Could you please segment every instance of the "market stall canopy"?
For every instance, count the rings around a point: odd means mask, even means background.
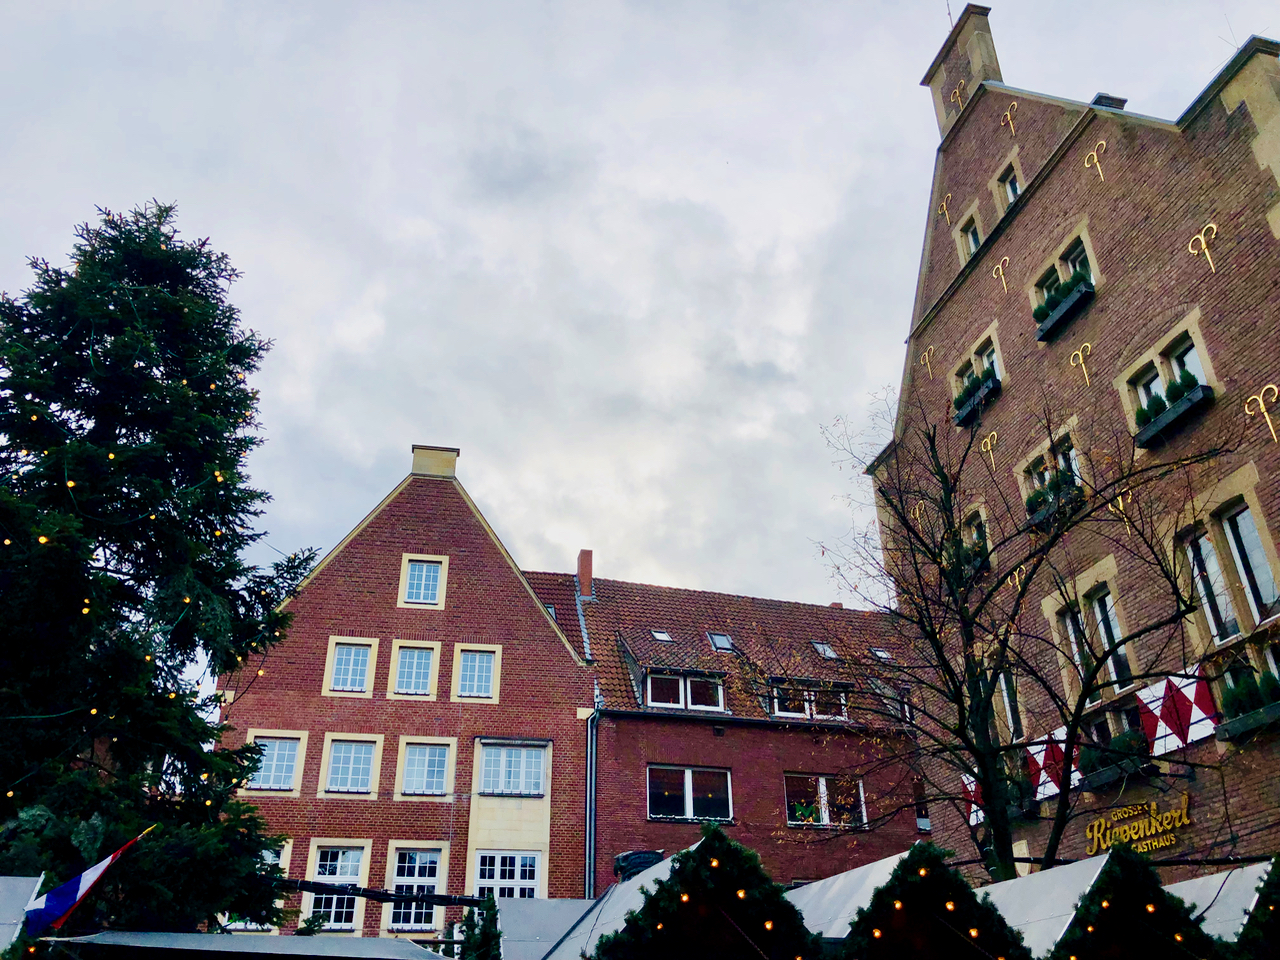
[[[1230,942],[1237,939],[1257,900],[1259,887],[1266,878],[1271,866],[1270,860],[1167,885],[1164,889],[1194,908],[1195,915],[1203,917],[1202,926],[1206,933]]]
[[[849,934],[850,925],[858,910],[868,905],[875,890],[886,883],[901,858],[906,855],[906,851],[788,891],[786,897],[800,912],[807,928],[811,933],[830,939],[842,939]]]
[[[0,877],[0,952],[4,951],[17,937],[25,918],[25,908],[37,891],[43,877],[5,877]]]
[[[498,901],[498,923],[501,935],[501,960],[540,960],[593,905],[596,901],[584,899],[503,899]]]
[[[1009,925],[1021,933],[1025,945],[1035,958],[1046,956],[1055,946],[1074,917],[1077,904],[1093,885],[1107,860],[1107,855],[1101,855],[988,886],[977,891],[979,896],[987,895]]]
[[[277,936],[257,934],[220,934],[109,931],[93,935],[73,938],[44,938],[61,946],[74,945],[76,954],[88,958],[138,957],[144,951],[156,951],[158,960],[179,960],[205,958],[210,954],[236,954],[248,957],[275,957],[356,958],[372,960],[428,960],[442,956],[404,939],[375,937],[366,938],[347,936]]]

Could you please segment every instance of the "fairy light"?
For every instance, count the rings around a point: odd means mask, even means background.
[[[948,901],[944,904],[947,911],[954,911],[955,905],[953,901]]]
[[[265,670],[260,668],[257,672],[257,676],[261,677],[265,675]],[[688,898],[687,894],[683,896],[686,901]]]
[[[1101,908],[1106,909],[1110,907],[1109,901],[1105,900],[1104,899],[1101,903]]]
[[[3,541],[5,546],[11,545],[11,540],[7,538]]]
[[[766,920],[764,923],[764,927],[767,931],[771,931],[773,927],[773,920]]]
[[[968,932],[971,938],[977,938],[979,934],[979,930],[975,927],[976,928],[970,928]]]
[[[1146,905],[1146,909],[1149,914],[1153,914],[1156,909],[1155,905],[1150,903]]]
[[[719,860],[713,857],[710,861],[710,867],[714,868],[719,866]]]
[[[97,708],[91,708],[89,712],[91,716],[97,714]]]
[[[656,930],[660,930],[659,931],[663,929],[663,925],[660,921],[656,926]]]
[[[38,543],[43,544],[48,543],[48,537],[42,535],[42,536],[38,537]]]
[[[14,792],[13,790],[9,790],[6,795],[8,798],[12,798],[14,796]]]
[[[921,878],[927,876],[928,869],[923,867],[919,869],[918,873]]]
[[[74,488],[76,484],[74,480],[68,480],[65,485],[69,488]]]
[[[895,910],[901,910],[903,906],[902,902],[899,900],[895,900],[893,904]]]
[[[746,893],[744,889],[740,889],[736,892],[739,899],[745,899]]]
[[[1175,933],[1174,937],[1177,942],[1182,942],[1183,938],[1183,936],[1179,933]]]
[[[207,806],[211,806],[212,804],[212,800],[208,798],[205,802],[206,807]]]
[[[1090,925],[1086,927],[1086,932],[1090,933],[1094,932],[1094,926]]]
[[[110,460],[114,460],[115,458],[115,454],[113,453],[108,453],[108,459]]]
[[[191,601],[191,598],[188,596],[183,598],[183,602],[188,605]]]
[[[171,700],[176,698],[176,693],[172,692],[170,692],[168,696]]]
[[[877,939],[881,938],[882,934],[881,930],[877,928],[873,928],[872,932],[873,938]]]
[[[680,897],[682,902],[689,902],[689,893],[682,893]],[[259,675],[261,675],[262,671],[259,671]]]

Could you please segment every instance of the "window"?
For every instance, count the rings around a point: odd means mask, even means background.
[[[280,867],[284,876],[288,874],[288,852],[291,848],[291,841],[287,841],[284,848],[262,850],[259,858],[261,867],[264,873],[274,867]],[[224,916],[224,927],[230,931],[241,931],[255,933],[268,933],[273,929],[270,925],[255,923],[237,919],[233,914]],[[283,901],[277,901],[277,906],[283,906]]]
[[[330,689],[335,691],[364,693],[368,687],[367,680],[370,651],[370,646],[342,643],[337,643],[334,648]]]
[[[440,849],[401,849],[396,852],[396,859],[393,892],[397,894],[435,894],[439,868]],[[392,930],[429,930],[434,928],[434,908],[432,904],[416,903],[393,903],[390,923]]]
[[[1079,671],[1081,684],[1090,687],[1095,687],[1096,681],[1089,678],[1096,660],[1088,643],[1078,609],[1070,605],[1058,615],[1063,633],[1067,638],[1072,656]],[[1096,688],[1090,690],[1087,696],[1087,703],[1096,703],[1100,698],[1100,692]]]
[[[1140,404],[1145,407],[1149,405],[1153,397],[1164,399],[1164,391],[1160,376],[1153,364],[1140,373],[1134,383],[1134,387]]]
[[[406,795],[443,795],[446,791],[446,777],[448,766],[448,747],[444,745],[430,744],[406,744],[404,752],[404,764],[402,792]]]
[[[498,899],[510,899],[514,898],[529,899],[537,897],[540,854],[533,852],[480,851],[477,855],[477,884],[476,895],[482,897],[491,895]]]
[[[707,636],[714,650],[720,652],[726,652],[733,650],[733,644],[731,636],[723,633],[708,633]]]
[[[1239,577],[1256,625],[1266,621],[1277,613],[1277,590],[1270,564],[1264,550],[1259,532],[1248,506],[1241,506],[1223,518],[1223,525]]]
[[[1109,650],[1115,647],[1109,658],[1108,664],[1112,678],[1116,681],[1117,689],[1128,685],[1132,675],[1124,644],[1117,645],[1123,635],[1119,625],[1111,592],[1105,590],[1093,597],[1091,601],[1105,648]]]
[[[494,653],[486,651],[462,650],[460,655],[459,697],[491,698],[493,694],[494,662]]]
[[[809,699],[806,692],[803,688],[788,685],[775,687],[773,693],[775,715],[807,718],[809,714]]]
[[[1062,260],[1068,277],[1077,272],[1082,272],[1087,280],[1092,280],[1092,272],[1083,240],[1079,238],[1071,244],[1063,255]]]
[[[812,646],[819,655],[825,659],[835,660],[840,658],[838,654],[831,643],[823,641],[811,641]]]
[[[961,393],[968,384],[976,376],[973,361],[965,361],[955,373],[955,392],[957,396]]]
[[[1238,623],[1214,545],[1208,533],[1202,532],[1187,541],[1186,549],[1197,591],[1210,632],[1215,642],[1222,643],[1241,632]]]
[[[483,773],[481,790],[482,794],[503,795],[542,796],[545,748],[496,745],[486,745],[483,749]]]
[[[1036,284],[1037,298],[1040,304],[1044,304],[1050,294],[1054,293],[1061,284],[1061,279],[1056,267],[1051,267],[1041,278]]]
[[[999,181],[1003,189],[1006,199],[1007,205],[1011,205],[1017,198],[1020,193],[1020,187],[1015,170],[1011,164],[1001,176]]]
[[[882,648],[874,647],[870,648],[873,655],[879,660],[885,662],[892,662],[894,659],[890,652]]]
[[[979,230],[975,220],[971,219],[962,227],[961,231],[965,244],[968,257],[971,258],[976,254],[981,245],[981,238]]]
[[[683,692],[684,686],[681,677],[649,674],[648,679],[648,705],[684,707]]]
[[[650,631],[653,638],[656,641],[667,643],[672,643],[673,640],[669,632],[662,630],[654,629]]]
[[[687,680],[688,694],[688,704],[690,709],[723,710],[723,684],[718,680],[690,676]]]
[[[1093,743],[1104,748],[1110,745],[1112,738],[1112,734],[1110,725],[1107,719],[1103,718],[1088,724],[1088,731]]]
[[[992,375],[997,379],[1001,379],[1001,372],[999,366],[997,351],[993,342],[989,340],[979,346],[977,353],[984,373],[987,369],[993,371]]]
[[[558,619],[555,606],[551,604],[545,604],[545,609],[552,620],[558,622]]]
[[[648,770],[649,819],[670,818],[709,820],[731,820],[732,812],[729,770],[651,766]]]
[[[965,541],[969,547],[978,547],[985,546],[987,539],[984,520],[980,511],[973,511],[966,519],[963,524]]]
[[[410,603],[436,605],[438,600],[441,566],[440,562],[409,560],[408,565],[408,576],[405,595],[406,602]]]
[[[434,650],[430,648],[403,646],[398,648],[398,656],[395,693],[413,695],[428,695],[433,692],[432,673]]]
[[[1207,384],[1208,380],[1194,343],[1189,336],[1177,344],[1169,354],[1174,372],[1179,376],[1184,372],[1189,371],[1194,375],[1199,384]]]
[[[845,719],[847,715],[847,701],[844,691],[838,689],[807,687],[794,684],[782,684],[773,688],[774,712],[775,716],[820,719]]]
[[[913,792],[915,807],[917,831],[924,833],[931,832],[931,823],[924,783],[917,779],[913,784]]]
[[[320,847],[318,852],[314,880],[335,884],[359,884],[364,850],[358,847]],[[353,929],[355,925],[356,896],[336,894],[312,894],[311,916],[324,917],[326,928],[339,929]]]
[[[863,826],[866,822],[863,782],[859,779],[844,779],[822,775],[787,774],[784,778],[788,825],[851,826]]]
[[[1018,699],[1017,682],[1012,670],[1006,669],[1001,675],[1000,684],[1004,707],[1011,738],[1014,742],[1024,737],[1024,732]]]
[[[262,759],[258,769],[251,779],[248,785],[250,789],[273,790],[292,790],[294,786],[294,779],[299,743],[298,739],[255,738],[253,742],[262,748]]]
[[[370,793],[372,788],[372,772],[375,748],[375,744],[370,742],[348,741],[335,740],[331,743],[326,791],[337,793]]]

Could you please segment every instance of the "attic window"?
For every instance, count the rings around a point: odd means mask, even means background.
[[[826,659],[837,660],[839,656],[832,645],[823,641],[811,641],[812,646],[819,655]]]
[[[558,620],[556,613],[556,609],[554,605],[550,604],[544,604],[547,612],[553,620]]]
[[[654,640],[657,641],[667,643],[672,643],[673,639],[669,633],[665,630],[651,629],[651,634]]]
[[[721,652],[733,651],[733,643],[730,635],[722,633],[715,633],[709,632],[707,635],[714,650]]]
[[[894,659],[890,652],[881,648],[872,647],[871,651],[876,658],[882,661],[889,662]]]

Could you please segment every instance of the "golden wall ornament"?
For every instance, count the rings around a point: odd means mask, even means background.
[[[1013,100],[1003,115],[1000,122],[1001,126],[1008,126],[1012,137],[1013,136],[1016,138],[1013,115],[1016,111],[1017,107],[1017,102]]]
[[[947,225],[949,226],[950,222],[948,204],[952,197],[952,193],[947,193],[938,208],[938,213],[945,215]]]
[[[1201,252],[1205,256],[1212,273],[1216,273],[1216,268],[1211,257],[1209,247],[1209,241],[1215,239],[1218,228],[1215,223],[1210,222],[1205,225],[1200,232],[1192,237],[1188,244],[1188,250],[1194,256],[1198,256]]]
[[[1131,535],[1131,522],[1127,514],[1127,505],[1132,503],[1133,496],[1132,491],[1127,489],[1121,491],[1114,502],[1107,503],[1106,507],[1109,512],[1123,520],[1127,535]]]
[[[999,279],[1002,284],[1003,291],[1007,294],[1007,284],[1005,280],[1004,269],[1010,262],[1010,257],[1004,256],[993,270],[992,276]]]
[[[931,345],[922,352],[919,358],[919,363],[926,366],[931,381],[933,378],[931,363],[932,358],[935,352],[935,348]]]
[[[1086,386],[1091,385],[1085,361],[1085,357],[1091,355],[1091,343],[1085,342],[1075,351],[1070,356],[1070,365],[1074,367],[1079,366],[1085,378]]]
[[[950,101],[957,103],[960,110],[963,110],[963,92],[966,86],[965,80],[961,79],[951,93]]]
[[[1264,386],[1258,394],[1248,397],[1244,403],[1244,409],[1247,415],[1254,416],[1261,414],[1265,421],[1271,434],[1273,442],[1280,442],[1277,438],[1276,430],[1267,410],[1267,402],[1274,404],[1280,397],[1280,389],[1276,384],[1272,383]],[[1256,409],[1251,409],[1251,404],[1256,404]]]
[[[1092,167],[1096,168],[1100,181],[1105,181],[1101,167],[1099,157],[1105,151],[1106,145],[1106,140],[1099,140],[1092,151],[1087,154],[1084,161],[1084,167],[1087,169]]]
[[[1020,564],[1012,573],[1011,583],[1012,583],[1016,592],[1021,590],[1024,582],[1026,573],[1025,564]]]
[[[981,450],[989,456],[991,464],[992,470],[995,471],[995,464],[993,452],[998,442],[998,435],[996,431],[993,431],[981,441],[980,446]]]
[[[922,518],[924,510],[924,501],[917,501],[910,512],[913,519],[919,524]]]

